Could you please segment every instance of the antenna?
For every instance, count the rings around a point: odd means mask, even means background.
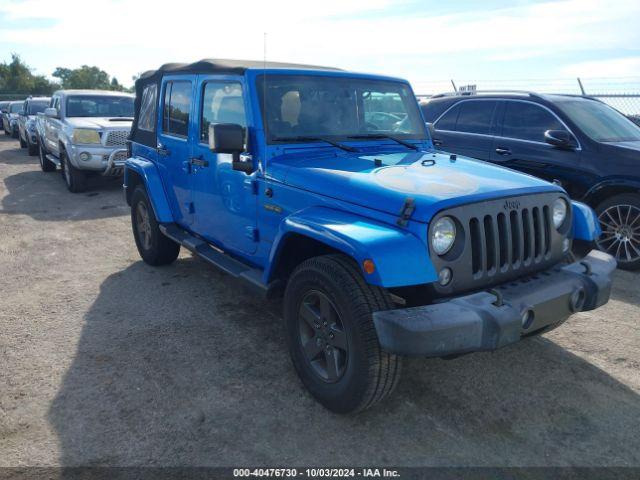
[[[267,104],[266,99],[267,93],[266,68],[267,46],[267,34],[268,33],[264,32],[263,37],[263,93],[262,97],[263,105],[263,113],[262,117],[263,125],[263,137],[264,143],[263,147],[264,163],[264,172],[265,182],[267,179],[267,165],[268,161],[267,154],[267,117],[266,106]]]

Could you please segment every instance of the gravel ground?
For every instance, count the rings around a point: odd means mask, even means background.
[[[41,173],[36,157],[29,157],[14,140],[1,136],[0,151],[0,466],[106,465],[207,466],[256,465],[368,465],[615,466],[640,466],[640,275],[618,271],[611,303],[596,312],[576,315],[556,331],[492,353],[475,354],[452,360],[409,359],[396,394],[376,408],[354,417],[335,416],[323,409],[306,393],[290,365],[277,304],[253,299],[239,285],[186,252],[170,267],[152,268],[140,261],[131,235],[128,213],[118,181],[98,179],[86,194],[68,194],[58,173]]]

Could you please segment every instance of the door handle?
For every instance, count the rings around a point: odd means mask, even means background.
[[[209,166],[209,162],[208,161],[201,158],[191,158],[189,161],[190,164],[196,166],[203,167],[207,167]]]
[[[441,146],[443,145],[443,141],[438,139],[433,139],[432,141],[435,147],[436,146]]]
[[[503,148],[496,148],[495,151],[497,154],[502,155],[511,155],[511,150]]]

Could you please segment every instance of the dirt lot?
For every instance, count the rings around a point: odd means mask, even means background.
[[[244,293],[237,284],[186,252],[173,266],[153,269],[140,261],[130,231],[128,212],[117,181],[96,181],[87,194],[68,194],[58,173],[41,173],[36,157],[30,157],[13,141],[1,135],[0,154],[0,466],[55,465],[372,465],[527,465],[640,466],[640,275],[618,272],[611,303],[594,314],[579,314],[553,333],[493,353],[476,354],[448,361],[415,359],[406,362],[404,376],[395,395],[378,407],[353,418],[332,415],[313,401],[298,381],[287,356],[277,303],[269,305]]]

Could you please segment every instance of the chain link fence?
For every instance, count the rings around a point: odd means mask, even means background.
[[[460,79],[420,82],[413,82],[414,89],[418,94],[418,98],[428,98],[435,94],[456,91],[490,90],[505,91],[513,90],[530,91],[538,93],[557,93],[562,94],[585,95],[599,99],[617,109],[640,126],[640,77],[617,77],[615,78],[595,78],[519,80],[486,80]]]

